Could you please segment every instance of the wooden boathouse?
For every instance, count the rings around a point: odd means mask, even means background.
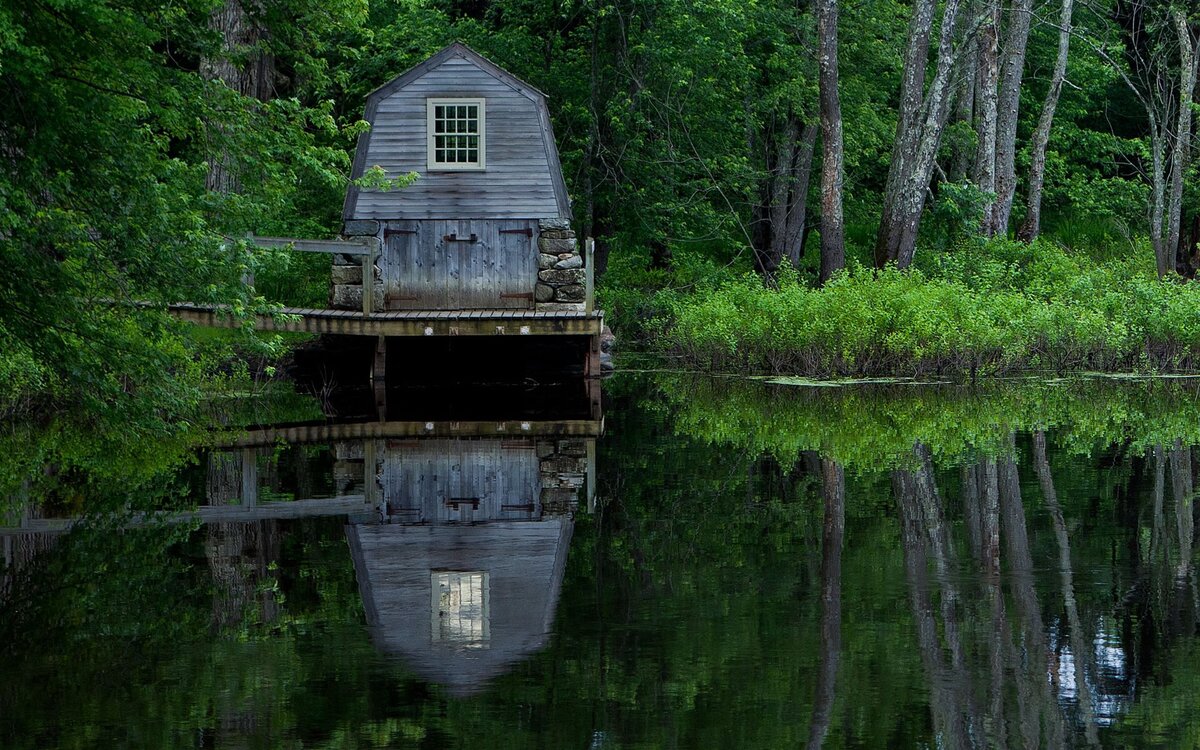
[[[461,44],[454,44],[369,94],[364,118],[372,125],[359,139],[351,175],[356,180],[375,167],[390,179],[416,174],[415,183],[398,190],[367,190],[352,185],[347,192],[343,214],[345,236],[377,239],[382,247],[374,289],[380,310],[450,310],[489,309],[583,311],[586,293],[584,263],[570,225],[571,211],[544,95]],[[355,307],[362,289],[353,289],[357,268],[348,264],[345,270],[334,267],[331,300],[334,306]]]
[[[342,234],[336,241],[252,237],[256,245],[333,255],[328,309],[284,308],[285,316],[258,316],[258,328],[377,337],[374,378],[383,378],[388,336],[563,336],[586,340],[585,373],[598,375],[603,312],[594,309],[590,241],[579,243],[571,226],[571,209],[544,94],[458,42],[374,90],[367,98],[365,117],[371,129],[360,135],[344,204]],[[176,316],[206,325],[229,325],[223,311],[203,305],[172,305]],[[410,177],[415,179],[403,187],[390,187]],[[381,182],[361,180],[366,176],[387,178]]]

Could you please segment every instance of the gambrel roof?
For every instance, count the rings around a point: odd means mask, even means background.
[[[421,177],[417,185],[402,190],[385,200],[371,190],[365,193],[376,197],[359,206],[360,189],[350,185],[345,199],[344,218],[406,219],[433,218],[522,218],[571,217],[571,209],[544,93],[458,41],[372,91],[367,98],[365,117],[373,129],[359,136],[351,177],[360,178],[370,164],[380,164],[389,172],[416,171]],[[424,120],[411,111],[399,114],[395,103],[380,107],[411,86],[425,89],[412,97],[438,96],[443,85],[447,96],[465,96],[473,87],[492,89],[478,94],[488,99],[488,108],[497,107],[495,119],[489,113],[487,169],[471,174],[427,173],[424,167],[425,147],[412,131],[425,129]],[[479,213],[481,201],[464,201],[462,196],[483,195],[490,186],[496,191],[497,215],[458,215],[455,203]],[[420,82],[429,75],[436,81],[439,69],[456,61],[469,63],[474,80],[494,82],[476,85],[442,72],[443,83]],[[500,109],[506,105],[524,111],[519,127],[511,116],[506,122]],[[407,118],[405,129],[396,124],[400,117]],[[517,106],[512,97],[528,102]],[[372,146],[372,138],[378,134],[379,142]],[[385,216],[394,205],[397,213]],[[521,179],[532,172],[533,178]]]

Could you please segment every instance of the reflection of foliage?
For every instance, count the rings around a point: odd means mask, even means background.
[[[679,375],[661,377],[657,382],[676,413],[675,429],[703,440],[786,457],[813,449],[856,468],[885,467],[909,461],[913,445],[919,441],[929,446],[942,465],[963,461],[979,453],[994,455],[1002,450],[1001,439],[1010,432],[1054,428],[1063,447],[1083,454],[1112,444],[1130,444],[1133,449],[1169,443],[1179,437],[1187,444],[1200,444],[1200,382],[1189,380],[1119,381],[1081,378],[1061,381],[999,381],[973,387],[888,384],[848,387],[799,387],[774,385],[752,380]]]

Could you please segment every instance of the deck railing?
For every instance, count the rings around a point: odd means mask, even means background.
[[[379,254],[375,238],[364,238],[360,241],[342,240],[314,240],[272,237],[263,237],[248,235],[247,240],[257,247],[268,248],[281,248],[304,252],[361,256],[363,285],[362,306],[364,315],[371,315],[373,311],[373,294],[370,281],[374,279],[374,263]]]

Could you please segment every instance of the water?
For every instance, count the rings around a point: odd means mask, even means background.
[[[743,380],[627,374],[606,382],[603,427],[587,393],[568,382],[543,395],[531,386],[472,420],[473,398],[448,405],[436,391],[389,392],[385,423],[353,422],[289,432],[276,425],[225,435],[200,452],[158,446],[159,465],[129,447],[110,446],[111,477],[37,475],[7,521],[0,633],[0,747],[412,748],[1195,747],[1199,741],[1200,648],[1193,495],[1200,463],[1200,385],[1187,381],[1020,381],[973,389],[879,384],[837,388],[788,387]]]

